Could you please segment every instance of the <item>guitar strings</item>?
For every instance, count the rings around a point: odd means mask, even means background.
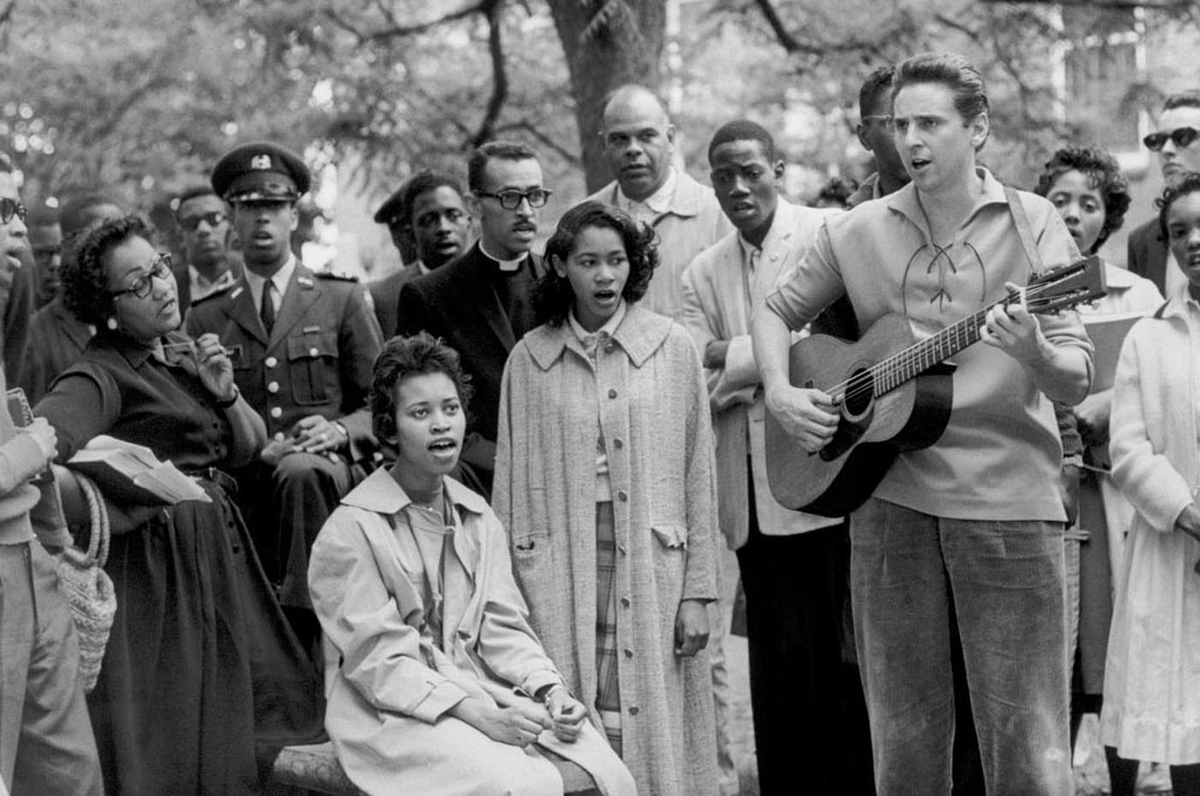
[[[1020,294],[1012,294],[987,306],[876,364],[830,387],[826,392],[837,401],[840,390],[842,402],[865,396],[884,394],[909,379],[904,379],[884,390],[877,390],[877,385],[886,382],[886,377],[899,374],[923,363],[932,349],[935,358],[919,368],[924,370],[956,352],[939,357],[935,351],[946,343],[953,347],[959,337],[964,338],[959,350],[977,341],[980,336],[980,327],[985,323],[987,313],[994,307],[1012,304],[1020,299]],[[1052,282],[1044,282],[1027,287],[1025,291],[1025,305],[1032,314],[1055,305],[1055,300],[1040,298],[1041,294],[1050,292],[1053,287]]]

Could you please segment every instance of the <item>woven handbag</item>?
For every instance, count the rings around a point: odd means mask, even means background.
[[[84,551],[72,546],[66,548],[60,558],[58,568],[63,591],[73,618],[80,651],[80,671],[86,693],[90,692],[97,682],[117,605],[113,583],[103,568],[109,554],[110,532],[109,521],[103,498],[95,484],[77,471],[75,475],[87,499],[90,515],[90,528],[88,549]]]

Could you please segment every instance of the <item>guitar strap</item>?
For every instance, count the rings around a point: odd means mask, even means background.
[[[1036,276],[1041,272],[1042,261],[1036,247],[1029,221],[1022,202],[1014,189],[1008,186],[1004,186],[1004,190],[1013,219],[1025,253],[1031,267],[1031,275]]]

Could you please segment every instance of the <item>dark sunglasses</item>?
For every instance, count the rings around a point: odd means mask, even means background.
[[[194,231],[199,227],[201,221],[207,222],[210,228],[214,228],[225,221],[227,217],[225,213],[220,211],[212,211],[206,213],[185,217],[179,219],[179,224],[181,228],[189,232]]]
[[[27,209],[25,205],[19,201],[9,198],[0,198],[0,223],[7,224],[11,222],[14,216],[18,217],[21,221],[25,221],[27,217]]]
[[[1143,142],[1148,149],[1156,152],[1161,150],[1168,140],[1172,140],[1177,148],[1185,148],[1191,145],[1200,135],[1200,131],[1190,126],[1185,126],[1173,130],[1169,132],[1163,131],[1152,133],[1144,137]]]
[[[138,298],[145,298],[152,292],[152,278],[157,278],[161,280],[172,278],[171,264],[172,260],[170,253],[162,253],[149,267],[149,271],[144,273],[131,283],[127,288],[111,291],[110,294],[115,297],[126,294],[132,294]]]

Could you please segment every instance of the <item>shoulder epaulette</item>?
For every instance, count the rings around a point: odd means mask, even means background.
[[[236,281],[222,286],[202,297],[198,298],[194,298],[191,302],[192,307],[201,305],[215,298],[227,295],[231,290],[240,283]]]
[[[334,280],[355,283],[360,281],[358,276],[345,272],[317,271],[313,273],[317,278],[325,280]]]

